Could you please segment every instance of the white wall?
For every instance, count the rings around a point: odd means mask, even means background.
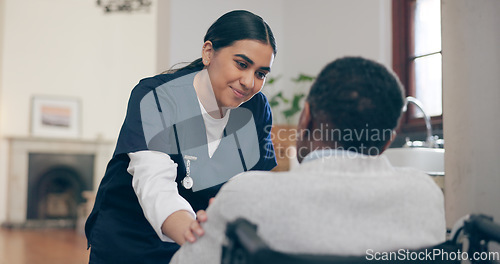
[[[448,226],[452,226],[455,221],[466,214],[475,213],[483,213],[491,215],[498,221],[500,220],[500,163],[498,162],[500,154],[500,120],[497,115],[500,111],[500,36],[497,29],[500,24],[500,0],[479,0],[475,1],[461,0],[442,0],[443,67],[443,99],[444,137],[446,141],[445,169],[446,173],[445,182],[445,195],[447,219]]]
[[[157,15],[156,38],[156,62],[156,72],[160,73],[171,67],[170,64],[170,12],[171,14],[170,1],[168,0],[158,0],[157,5]]]
[[[316,75],[329,62],[336,58],[348,55],[359,55],[373,59],[391,67],[391,9],[390,0],[357,0],[353,1],[345,0],[276,0],[270,1],[266,0],[248,1],[243,0],[227,1],[222,0],[210,1],[182,0],[170,0],[170,37],[169,47],[170,65],[181,62],[189,62],[200,57],[203,38],[209,26],[221,15],[228,11],[236,9],[246,9],[259,15],[265,19],[271,27],[276,38],[278,47],[278,53],[273,66],[271,76],[282,76],[274,87],[266,87],[263,91],[269,96],[273,95],[283,89],[289,97],[295,92],[297,87],[289,80],[301,73]],[[283,118],[278,118],[277,122],[285,122]],[[302,90],[309,87],[299,86]]]
[[[390,66],[391,56],[391,25],[390,0],[257,0],[253,1],[241,0],[228,1],[224,0],[155,0],[151,13],[115,14],[106,14],[95,5],[95,1],[61,0],[40,1],[36,0],[0,0],[0,11],[3,4],[4,12],[0,18],[0,69],[0,193],[5,194],[7,148],[5,138],[30,136],[30,104],[33,94],[78,97],[82,104],[82,138],[91,140],[100,136],[105,140],[116,140],[124,115],[129,94],[134,85],[142,78],[162,71],[179,62],[188,62],[200,57],[204,34],[212,22],[225,12],[236,9],[247,9],[263,17],[272,28],[277,41],[278,51],[271,75],[282,76],[276,86],[263,90],[268,94],[275,94],[280,88],[290,95],[296,89],[289,79],[300,73],[316,75],[327,62],[346,55],[362,55]],[[0,221],[5,219],[5,197],[0,194]]]
[[[4,24],[5,12],[4,7],[5,5],[4,0],[0,0],[0,55],[4,54],[3,53],[4,33]],[[2,80],[3,66],[3,60],[0,59],[0,80]],[[1,102],[2,95],[1,90],[2,92],[2,84],[0,81],[0,100]],[[0,123],[0,134],[2,130],[1,127],[1,121]],[[1,133],[0,136],[1,138]]]
[[[95,1],[57,0],[46,1],[28,0],[4,0],[6,5],[4,39],[2,58],[3,67],[2,80],[2,97],[0,117],[4,135],[29,136],[30,100],[33,95],[40,94],[79,97],[82,102],[82,137],[86,139],[94,138],[99,134],[108,139],[115,139],[123,118],[127,99],[130,91],[140,78],[156,73],[155,63],[156,49],[156,14],[154,10],[149,13],[127,14],[106,14],[96,6]]]
[[[301,73],[316,76],[326,64],[337,58],[347,56],[361,56],[378,61],[388,67],[392,68],[392,39],[391,4],[390,0],[357,0],[353,1],[337,0],[314,0],[308,1],[294,0],[287,1],[284,6],[285,32],[282,53],[278,59],[285,65],[284,71],[279,73],[283,75],[280,89],[284,89],[289,98],[301,89],[307,94],[309,85],[304,86],[293,83],[289,80]],[[298,113],[292,123],[297,123]]]
[[[165,13],[157,17],[155,10],[147,14],[105,14],[96,6],[94,1],[58,0],[45,1],[29,0],[2,0],[6,5],[4,39],[1,78],[0,126],[4,136],[29,136],[30,100],[34,94],[43,94],[79,97],[82,101],[83,116],[82,137],[89,140],[101,134],[105,139],[114,140],[121,124],[130,90],[140,78],[154,74],[179,62],[189,62],[200,56],[203,37],[210,24],[222,14],[233,9],[246,9],[261,15],[270,25],[275,33],[278,45],[278,54],[273,67],[272,76],[283,75],[276,88],[290,91],[293,86],[288,80],[300,73],[316,75],[326,63],[336,58],[347,55],[360,55],[377,60],[389,66],[391,58],[390,0],[312,0],[236,1],[159,0]]]
[[[115,141],[124,118],[128,97],[131,90],[141,78],[156,74],[156,5],[147,13],[121,14],[105,14],[101,8],[97,7],[95,1],[61,0],[40,1],[36,0],[1,0],[0,33],[0,202],[0,223],[5,219],[5,201],[7,169],[7,137],[24,137],[30,135],[30,103],[33,95],[65,96],[79,98],[81,102],[82,112],[82,139],[93,139],[98,138]]]
[[[366,57],[380,62],[392,68],[391,63],[391,45],[392,41],[391,30],[391,16],[390,1],[382,0],[375,1],[369,0],[346,1],[342,0],[315,0],[311,1],[287,1],[285,7],[285,42],[284,47],[286,55],[282,58],[287,66],[287,74],[294,76],[302,72],[313,75],[317,74],[325,65],[336,58],[349,55]]]
[[[2,124],[0,120],[0,168],[5,168],[0,170],[0,194],[4,194],[0,196],[0,223],[3,222],[6,217],[6,199],[7,201],[6,192],[7,184],[6,173],[6,169],[8,165],[7,156],[7,150],[6,145],[2,139]],[[0,0],[0,57],[3,56],[4,31],[5,11],[5,0]],[[0,59],[0,79],[2,81],[3,69],[3,61],[4,60]],[[2,93],[2,82],[0,81],[0,104],[3,98]]]

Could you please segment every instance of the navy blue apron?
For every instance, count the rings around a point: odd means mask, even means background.
[[[166,152],[177,165],[177,181],[179,194],[189,202],[195,212],[207,208],[209,199],[215,196],[223,184],[231,177],[242,171],[251,170],[271,170],[276,164],[273,145],[270,139],[271,113],[266,98],[260,93],[238,108],[232,110],[219,146],[210,159],[208,155],[206,132],[197,100],[193,102],[194,88],[186,89],[191,85],[195,73],[201,69],[197,69],[143,79],[134,89],[130,98],[126,118],[122,127],[115,151],[99,187],[93,210],[87,220],[85,228],[88,244],[91,249],[89,263],[168,263],[179,247],[176,243],[162,242],[145,217],[132,187],[132,177],[127,171],[130,160],[127,153],[143,150],[152,150]],[[196,161],[191,161],[190,170],[194,183],[191,189],[184,188],[181,183],[186,175],[185,155],[196,157]]]

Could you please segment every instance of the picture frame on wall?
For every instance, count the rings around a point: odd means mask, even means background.
[[[81,107],[79,98],[43,96],[36,95],[32,97],[31,134],[34,137],[67,138],[76,138],[80,137],[81,129],[81,119]]]

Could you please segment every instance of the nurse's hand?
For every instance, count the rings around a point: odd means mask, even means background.
[[[201,226],[201,222],[202,223],[207,221],[207,215],[205,211],[206,210],[201,210],[197,212],[197,219],[192,221],[190,225],[189,224],[189,229],[184,233],[184,237],[187,242],[194,243],[197,239],[197,237],[200,237],[204,235],[204,230]]]

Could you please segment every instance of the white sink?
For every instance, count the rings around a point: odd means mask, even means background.
[[[396,167],[413,167],[421,170],[426,172],[431,175],[436,176],[444,175],[444,149],[428,148],[388,148],[384,153],[388,158],[392,165]]]

